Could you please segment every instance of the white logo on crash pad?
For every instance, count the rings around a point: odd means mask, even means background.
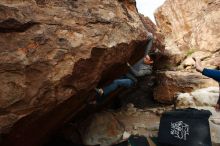
[[[170,134],[174,136],[176,138],[185,140],[188,138],[185,136],[189,135],[189,125],[188,125],[182,121],[180,121],[173,123],[171,121],[171,129]]]

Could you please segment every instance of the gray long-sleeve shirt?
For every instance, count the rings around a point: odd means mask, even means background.
[[[137,82],[137,77],[141,77],[146,75],[150,75],[152,72],[152,66],[148,65],[144,63],[144,58],[143,58],[141,59],[137,62],[137,63],[132,66],[130,66],[130,70],[129,73],[126,74],[127,77],[131,79],[135,82]],[[152,46],[153,42],[153,35],[152,33],[148,33],[147,38],[148,43],[145,49],[145,55],[149,55],[148,54]]]
[[[141,59],[137,62],[137,63],[132,66],[130,66],[130,70],[129,73],[126,74],[127,77],[131,79],[135,82],[137,82],[137,78],[140,77],[147,75],[150,75],[152,72],[152,66],[149,65],[144,63],[144,58],[143,58]]]
[[[145,50],[145,55],[148,55],[151,49],[153,44],[154,38],[152,33],[148,33],[147,38],[147,44]]]

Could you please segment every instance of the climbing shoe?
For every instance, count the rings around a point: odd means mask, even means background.
[[[102,96],[104,92],[103,89],[99,88],[96,88],[94,89],[99,96]]]

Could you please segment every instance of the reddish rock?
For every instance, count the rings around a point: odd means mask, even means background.
[[[181,93],[190,92],[194,90],[199,88],[203,88],[211,86],[218,86],[218,83],[213,80],[201,75],[201,74],[193,72],[192,73],[188,72],[176,71],[162,71],[157,73],[158,78],[157,81],[157,85],[155,89],[154,90],[154,96],[157,101],[165,103],[172,103],[177,96],[178,93]]]
[[[136,9],[135,2],[131,0],[114,1],[102,0],[77,0],[73,1],[69,0],[24,0],[9,1],[7,0],[1,0],[0,5],[0,92],[0,134],[9,132],[9,136],[4,141],[5,145],[40,146],[50,134],[64,122],[74,115],[84,105],[90,90],[94,88],[98,83],[102,84],[111,79],[122,74],[126,69],[125,63],[129,60],[134,62],[138,58],[142,57],[146,40],[147,32],[144,28]]]
[[[159,28],[151,21],[149,17],[146,16],[146,18],[144,15],[140,14],[140,17],[143,23],[145,28],[150,32],[153,34],[154,38],[154,45],[152,49],[155,50],[157,49],[162,52],[164,51],[165,47],[164,41],[165,39],[164,35],[160,32]]]

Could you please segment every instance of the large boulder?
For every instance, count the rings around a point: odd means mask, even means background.
[[[99,81],[104,82],[109,79],[109,74],[113,77],[123,73],[123,68],[130,57],[135,58],[139,58],[143,56],[147,33],[137,11],[134,1],[130,0],[111,1],[107,0],[12,0],[1,0],[0,5],[0,91],[0,134],[10,133],[4,145],[14,145],[31,146],[39,145],[45,140],[58,125],[64,122],[78,111],[85,102],[87,93],[97,85]]]
[[[78,124],[77,124],[80,130],[83,142],[87,145],[94,145],[99,144],[102,146],[108,146],[117,143],[126,139],[131,135],[143,135],[147,137],[157,136],[158,131],[159,129],[159,125],[160,117],[161,116],[157,115],[159,111],[164,111],[164,109],[156,108],[151,108],[147,107],[143,109],[136,108],[133,104],[130,103],[116,111],[108,112],[110,111],[104,111],[91,116]]]
[[[158,65],[157,63],[157,68],[163,72],[158,74],[158,83],[154,94],[156,99],[162,102],[170,102],[173,98],[178,92],[189,92],[195,89],[212,85],[218,86],[217,84],[213,84],[211,79],[207,80],[204,82],[200,82],[203,77],[190,76],[195,71],[194,66],[195,63],[192,58],[194,57],[201,58],[203,67],[214,68],[218,68],[220,65],[220,54],[219,47],[220,49],[219,35],[220,31],[219,27],[220,23],[219,19],[220,17],[220,4],[219,0],[190,0],[192,1],[184,0],[174,0],[172,1],[166,0],[164,4],[156,10],[155,14],[156,22],[161,32],[161,33],[165,35],[165,49],[163,54],[160,60]],[[172,75],[166,72],[171,70]]]
[[[184,92],[190,92],[194,90],[199,88],[203,88],[211,86],[218,86],[218,83],[213,80],[201,75],[201,74],[195,72],[171,71],[159,71],[161,72],[157,72],[157,84],[155,88],[154,89],[154,97],[157,101],[165,103],[173,103],[175,100],[178,94]]]
[[[192,91],[194,92],[186,93],[180,93],[177,95],[177,99],[176,104],[178,107],[196,107],[200,106],[200,107],[204,106],[208,106],[213,107],[215,106],[217,101],[218,101],[219,95],[219,88],[217,87],[210,87],[206,88],[203,88]]]
[[[83,143],[86,145],[96,145],[100,144],[102,146],[107,146],[111,145],[120,141],[124,131],[125,130],[123,124],[118,121],[112,113],[108,112],[100,112],[102,113],[98,113],[88,119],[86,119],[86,121],[84,124],[86,125],[83,131],[81,131],[82,135]]]

